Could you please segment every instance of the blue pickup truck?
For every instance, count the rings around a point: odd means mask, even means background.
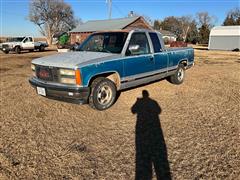
[[[35,88],[38,94],[50,98],[72,102],[81,104],[88,103],[93,108],[99,110],[104,110],[112,106],[116,99],[118,91],[144,84],[164,78],[167,78],[172,84],[180,84],[184,81],[185,75],[185,70],[194,65],[194,52],[192,48],[165,48],[160,32],[144,30],[126,30],[122,31],[99,32],[91,35],[73,52],[64,53],[35,59],[32,62],[31,67],[33,75],[29,80],[30,84]]]

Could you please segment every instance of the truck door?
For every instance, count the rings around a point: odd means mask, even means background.
[[[126,51],[126,58],[124,61],[124,75],[127,79],[131,80],[132,79],[137,79],[146,76],[146,74],[154,70],[155,66],[153,54],[151,54],[149,42],[147,36],[145,32],[136,32],[132,34],[128,47]]]
[[[25,49],[34,49],[34,45],[33,38],[31,37],[27,37],[23,40],[22,44],[22,48]]]
[[[153,32],[152,32],[150,33],[149,33],[152,43],[154,51],[155,66],[155,70],[160,73],[162,72],[163,73],[167,71],[168,65],[168,56],[167,52],[162,48],[164,47],[161,47],[161,44],[157,34]]]

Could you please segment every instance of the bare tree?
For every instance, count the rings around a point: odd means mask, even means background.
[[[212,27],[217,20],[218,19],[214,16],[210,16],[208,12],[200,12],[198,13],[197,14],[197,18],[199,26],[204,26],[202,25],[207,26],[210,28]]]
[[[227,16],[224,21],[223,24],[225,26],[236,25],[240,25],[240,8],[237,7],[233,9],[228,12]]]
[[[161,21],[159,20],[154,20],[153,27],[155,30],[160,30],[161,28]]]
[[[195,43],[199,42],[199,34],[196,21],[195,22],[194,18],[190,25],[189,32],[188,30],[187,36],[185,42],[190,42],[194,44],[197,44]]]
[[[47,38],[49,44],[52,44],[52,39],[54,35],[69,31],[73,28],[78,24],[78,20],[75,19],[73,11],[70,5],[66,4],[63,0],[32,0],[30,1],[29,16],[29,20],[38,26],[40,29],[41,34]]]
[[[170,16],[165,18],[164,19],[161,23],[161,28],[162,30],[166,30],[171,32],[175,34],[176,36],[177,34],[178,40],[181,39],[182,29],[181,31],[180,23],[178,19],[179,18],[174,16]]]
[[[214,16],[210,16],[208,12],[199,12],[201,13],[197,13],[197,18],[199,26],[199,42],[203,44],[207,44],[209,40],[210,29],[213,27],[214,23],[215,20],[216,22],[216,18]]]
[[[177,39],[182,41],[182,40],[186,42],[187,38],[189,34],[192,30],[192,29],[195,30],[194,27],[194,22],[195,22],[191,15],[188,16],[176,17],[173,16],[167,17],[162,21],[160,26],[161,26],[162,29],[170,31],[177,35],[178,38]],[[192,33],[191,34],[192,36]]]
[[[193,19],[190,15],[188,16],[183,16],[179,18],[178,19],[182,33],[181,34],[183,41],[185,42],[187,38],[187,36],[190,30],[191,24],[192,26]]]

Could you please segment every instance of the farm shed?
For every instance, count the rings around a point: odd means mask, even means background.
[[[240,49],[240,26],[217,26],[212,29],[210,33],[208,49],[211,50],[233,50]]]
[[[152,29],[150,25],[145,21],[143,17],[139,16],[140,17],[131,17],[115,19],[103,20],[97,20],[87,21],[86,23],[82,24],[71,31],[70,30],[71,40],[71,44],[75,44],[73,43],[78,42],[80,43],[84,40],[91,34],[95,32],[104,31],[122,30],[127,29],[137,29],[135,28],[144,29]]]

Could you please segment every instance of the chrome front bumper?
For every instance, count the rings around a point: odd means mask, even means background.
[[[45,97],[49,98],[63,101],[68,102],[80,104],[83,104],[88,102],[88,98],[90,94],[90,88],[88,87],[69,86],[65,85],[59,85],[47,83],[42,82],[33,77],[34,78],[29,79],[29,83],[36,89],[38,88],[36,87],[44,88],[46,92],[46,96]]]

